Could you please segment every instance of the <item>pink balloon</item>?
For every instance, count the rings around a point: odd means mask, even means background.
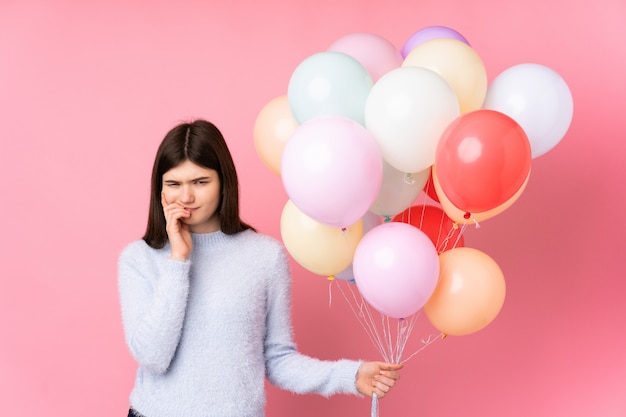
[[[364,299],[382,314],[394,318],[405,318],[417,312],[429,299],[436,287],[439,274],[439,264],[437,252],[429,237],[416,227],[405,223],[390,222],[377,226],[365,234],[357,246],[353,260],[353,267],[356,284]]]
[[[402,65],[403,58],[399,50],[389,41],[377,35],[368,33],[355,33],[345,36],[334,42],[327,50],[330,51],[341,52],[351,56],[361,63],[369,73],[374,82],[386,73],[393,69],[398,68]]]
[[[382,159],[377,143],[369,131],[353,120],[340,116],[320,116],[301,124],[286,143],[281,162],[281,176],[284,187],[289,197],[302,212],[321,223],[342,228],[352,225],[366,213],[378,194],[382,180]]]
[[[469,43],[464,36],[457,31],[451,28],[443,26],[430,26],[419,30],[409,37],[401,49],[401,54],[404,59],[416,46],[429,40],[442,38],[458,40],[469,45]]]
[[[375,227],[383,223],[383,218],[370,211],[368,211],[362,218],[362,235],[364,235]],[[354,275],[352,262],[347,268],[340,272],[334,275],[335,278],[347,281],[354,283]]]

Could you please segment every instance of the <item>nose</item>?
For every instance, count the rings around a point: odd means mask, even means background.
[[[188,185],[184,185],[181,190],[179,197],[180,202],[184,204],[188,204],[193,202],[194,200],[194,196],[192,188]]]

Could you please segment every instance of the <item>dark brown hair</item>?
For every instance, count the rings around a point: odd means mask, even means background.
[[[219,174],[221,199],[217,209],[221,231],[226,234],[233,234],[252,228],[241,220],[239,210],[239,188],[237,175],[233,159],[222,134],[215,125],[205,120],[199,119],[192,122],[179,124],[168,132],[158,148],[152,171],[149,214],[146,231],[143,240],[150,246],[154,248],[162,248],[167,241],[166,222],[161,201],[162,183],[162,177],[169,170],[188,160],[199,166],[214,170]]]

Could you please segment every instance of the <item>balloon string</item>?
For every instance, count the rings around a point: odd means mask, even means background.
[[[422,339],[421,341],[422,343],[422,347],[410,355],[405,359],[400,363],[404,364],[414,356],[421,352],[423,350],[428,346],[436,341],[436,340],[444,338],[444,334],[440,333],[436,335],[429,335],[427,339],[426,340]]]
[[[405,363],[414,356],[443,335],[439,334],[437,337],[429,336],[427,340],[422,340],[422,346],[407,358],[403,360],[403,356],[415,326],[421,314],[421,310],[414,314],[406,318],[398,320],[394,335],[392,330],[391,321],[388,316],[381,314],[377,326],[373,312],[362,296],[358,297],[352,285],[348,284],[349,291],[345,291],[341,283],[335,284],[372,343],[386,362],[399,363]]]
[[[394,362],[396,363],[400,363],[402,357],[410,336],[420,314],[420,310],[417,313],[413,315],[408,319],[402,319],[398,321],[398,326],[397,331],[398,339],[396,345],[396,354]]]
[[[449,243],[457,229],[451,228],[453,229],[449,230],[446,236],[439,244],[437,248],[438,255],[440,254],[448,249],[456,248],[461,236],[463,233],[467,225],[464,224],[459,233],[452,247],[450,248],[447,247]],[[439,236],[437,241],[439,242]],[[441,233],[442,226],[440,230]]]
[[[370,337],[374,342],[374,344],[383,358],[387,362],[391,362],[391,358],[388,353],[388,349],[386,349],[386,342],[385,344],[386,337],[384,332],[384,328],[379,329],[377,325],[372,312],[367,303],[360,294],[359,310],[361,314],[361,317],[365,325],[366,332],[370,332]],[[353,297],[356,301],[356,297],[353,292]]]
[[[329,307],[333,306],[332,305],[332,290],[333,282],[335,281],[335,277],[331,275],[327,278],[329,281],[328,292],[329,290]]]
[[[348,287],[352,296],[352,303],[351,301],[341,285],[337,285],[340,291],[350,308],[372,343],[385,359],[385,350],[382,345],[380,337],[377,331],[373,325],[373,319],[369,310],[366,304],[358,302],[355,294],[351,286]]]
[[[467,226],[467,224],[463,224],[460,229],[460,231],[454,243],[453,249],[454,248],[456,248],[461,237],[462,237],[466,230]]]
[[[371,416],[372,417],[378,417],[379,413],[378,414],[379,409],[378,402],[378,397],[376,393],[373,393],[372,397]]]

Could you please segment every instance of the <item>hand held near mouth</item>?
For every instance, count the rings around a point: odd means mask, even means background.
[[[192,240],[189,226],[181,220],[191,217],[191,212],[185,209],[186,208],[177,202],[171,203],[167,201],[164,194],[161,194],[161,200],[166,221],[166,230],[170,247],[171,253],[170,257],[177,260],[184,261],[188,260],[192,249]]]

